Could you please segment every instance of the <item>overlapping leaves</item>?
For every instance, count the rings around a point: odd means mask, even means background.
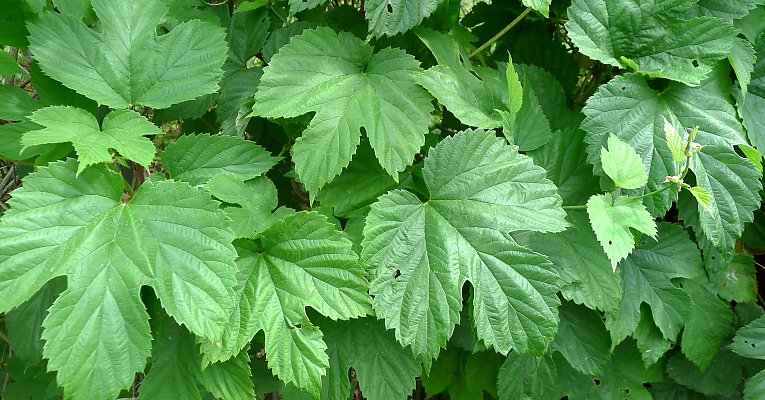
[[[461,287],[466,280],[472,283],[473,318],[478,337],[501,353],[514,349],[525,353],[542,354],[556,332],[558,276],[546,258],[516,243],[505,233],[526,230],[546,232],[560,231],[566,227],[560,199],[553,184],[545,176],[545,172],[489,131],[465,131],[443,141],[431,150],[424,166],[424,179],[430,195],[425,203],[408,191],[391,191],[373,204],[365,226],[362,257],[373,266],[371,293],[375,296],[373,305],[378,316],[384,318],[388,327],[395,329],[397,340],[411,348],[419,359],[426,362],[438,355],[457,324],[461,303]]]
[[[222,335],[228,314],[234,305],[233,281],[235,252],[231,242],[233,235],[225,228],[223,214],[205,192],[175,181],[146,182],[126,204],[122,202],[122,177],[103,166],[89,167],[76,178],[77,163],[71,160],[51,164],[25,179],[23,188],[15,192],[11,210],[3,216],[0,227],[3,238],[0,250],[0,309],[6,312],[30,297],[48,280],[61,275],[67,275],[67,288],[55,302],[43,324],[44,356],[49,359],[48,369],[58,371],[58,381],[72,397],[82,399],[116,397],[120,390],[131,385],[135,373],[143,370],[151,343],[148,318],[140,297],[140,287],[146,285],[153,287],[166,311],[195,334],[214,340]]]

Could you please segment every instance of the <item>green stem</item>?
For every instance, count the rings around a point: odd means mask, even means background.
[[[2,331],[0,331],[0,339],[1,339],[5,342],[9,344],[10,344],[10,342],[8,336]]]
[[[586,205],[571,205],[567,206],[565,205],[561,207],[563,208],[561,209],[568,210],[584,210],[586,209]]]
[[[516,25],[527,15],[532,11],[531,7],[528,7],[517,17],[512,21],[504,28],[495,35],[485,43],[475,50],[469,54],[469,58],[473,57],[488,47],[505,34]]]
[[[673,187],[673,186],[674,185],[670,184],[660,189],[638,196],[629,196],[629,199],[636,200],[641,199],[655,195],[665,191]]]
[[[276,10],[273,6],[270,6],[269,8],[278,18],[282,20],[285,25],[289,25],[288,21],[278,12]]]

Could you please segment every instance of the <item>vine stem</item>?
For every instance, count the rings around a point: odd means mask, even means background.
[[[582,210],[586,209],[586,205],[571,205],[567,206],[565,205],[561,207],[563,208],[561,209],[568,210]]]
[[[668,185],[660,189],[642,195],[636,196],[630,196],[629,198],[633,200],[636,200],[641,199],[655,195],[665,191],[673,187],[673,183]]]
[[[528,7],[519,15],[504,28],[496,34],[490,39],[478,48],[469,54],[467,58],[471,58],[482,51],[488,47],[505,34],[516,25],[527,15],[532,11],[531,7]]]

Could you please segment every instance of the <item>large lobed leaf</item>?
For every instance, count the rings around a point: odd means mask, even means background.
[[[426,92],[414,82],[413,75],[420,72],[419,63],[411,56],[398,49],[387,48],[375,53],[370,45],[346,32],[336,33],[330,29],[322,27],[305,31],[279,50],[264,70],[253,107],[253,114],[272,118],[293,117],[312,112],[316,112],[309,125],[292,149],[296,172],[312,196],[348,165],[359,143],[363,127],[381,167],[397,180],[400,171],[413,162],[414,156],[423,144],[428,128],[432,106]]]
[[[0,311],[8,311],[30,297],[48,280],[61,275],[67,275],[67,288],[55,302],[43,324],[44,356],[49,359],[48,369],[58,371],[58,380],[68,394],[77,399],[112,398],[131,384],[135,373],[143,370],[151,341],[147,315],[140,296],[140,289],[144,284],[153,287],[167,312],[195,334],[213,340],[220,338],[233,302],[234,247],[230,243],[234,236],[225,228],[224,215],[206,193],[178,181],[146,182],[127,203],[122,203],[122,177],[103,166],[89,167],[76,178],[77,163],[71,159],[42,168],[25,178],[23,188],[14,192],[11,208],[0,221],[0,234],[4,238],[0,246]]]
[[[628,67],[651,76],[662,77],[697,86],[712,69],[717,60],[727,57],[737,32],[732,26],[717,18],[699,17],[686,20],[682,18],[682,12],[695,2],[687,0],[574,0],[568,11],[569,21],[565,24],[570,37],[582,53],[592,58],[617,67]]]
[[[257,241],[243,240],[237,242],[239,254],[236,296],[237,301],[228,318],[228,327],[220,340],[205,342],[202,347],[206,361],[223,361],[239,353],[252,339],[257,332],[262,330],[265,334],[265,348],[269,366],[280,379],[317,395],[321,387],[321,376],[326,374],[329,363],[326,344],[322,338],[323,334],[308,318],[305,309],[309,307],[334,320],[363,316],[371,312],[371,300],[367,292],[368,286],[362,265],[351,248],[351,242],[320,214],[303,212],[287,216],[268,227]]]
[[[717,144],[727,146],[747,143],[745,131],[737,118],[729,97],[731,83],[726,68],[718,68],[710,78],[697,88],[690,88],[683,84],[673,83],[660,92],[652,89],[644,78],[636,74],[620,75],[599,88],[596,94],[589,99],[583,111],[586,117],[581,126],[587,133],[586,140],[588,144],[588,161],[595,166],[595,172],[602,175],[601,148],[605,146],[610,135],[614,134],[636,150],[648,173],[648,186],[636,192],[640,194],[664,188],[666,177],[678,174],[677,167],[671,151],[667,144],[663,118],[667,118],[672,125],[688,127],[700,126],[696,141],[704,145]],[[666,191],[642,200],[653,216],[664,215],[676,198],[676,191]]]
[[[142,105],[154,108],[162,108],[217,91],[223,71],[221,67],[226,57],[225,30],[219,27],[197,20],[181,23],[168,33],[160,36],[156,35],[156,28],[167,12],[164,2],[151,0],[92,0],[93,8],[101,23],[101,32],[94,31],[77,18],[68,15],[49,12],[41,15],[36,21],[29,24],[30,42],[34,56],[45,73],[77,92],[112,108],[126,108],[133,105]]]
[[[458,321],[461,307],[461,288],[466,279],[472,283],[473,316],[477,337],[503,354],[511,349],[542,355],[556,332],[558,276],[545,257],[519,245],[505,233],[526,230],[546,232],[562,231],[566,226],[560,198],[553,184],[545,178],[545,172],[492,133],[483,131],[465,131],[443,141],[431,150],[424,164],[423,175],[431,198],[424,203],[409,191],[393,191],[380,197],[368,215],[364,233],[362,257],[373,266],[371,293],[375,296],[373,305],[378,316],[386,319],[386,327],[395,329],[397,338],[404,346],[410,346],[417,357],[428,365],[446,343]]]

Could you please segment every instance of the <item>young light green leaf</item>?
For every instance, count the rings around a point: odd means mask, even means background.
[[[681,349],[686,358],[698,366],[701,371],[705,371],[711,364],[724,339],[731,333],[734,314],[729,303],[721,300],[711,288],[697,282],[690,282],[683,286],[691,296],[692,303],[683,333]]]
[[[140,296],[140,286],[152,286],[167,312],[197,335],[213,340],[221,335],[229,311],[233,305],[234,250],[230,243],[234,236],[224,227],[223,213],[207,194],[178,182],[146,182],[126,204],[121,203],[123,177],[103,166],[90,167],[75,179],[76,161],[71,159],[65,162],[57,162],[26,177],[23,188],[16,191],[10,203],[12,208],[0,221],[0,232],[4,238],[0,250],[0,309],[7,311],[26,299],[48,280],[59,275],[68,276],[68,287],[56,301],[44,322],[44,356],[49,359],[48,369],[58,371],[58,380],[72,397],[80,399],[116,397],[121,389],[131,385],[135,373],[143,369],[150,345],[148,318]]]
[[[601,148],[601,160],[604,172],[613,180],[616,185],[624,189],[639,189],[647,183],[647,177],[643,162],[640,157],[630,145],[624,142],[614,135],[610,135],[607,142],[608,148]]]
[[[664,132],[667,143],[675,162],[679,163],[686,160],[685,149],[687,140],[684,134],[680,132],[663,116],[662,117],[664,124]]]
[[[339,399],[348,397],[351,387],[348,381],[348,368],[354,367],[361,391],[368,400],[405,400],[415,388],[415,378],[421,374],[421,367],[409,350],[402,348],[395,338],[392,332],[386,330],[383,322],[370,317],[335,322],[329,321],[321,324],[330,357],[330,366],[327,379],[322,390],[322,399]]]
[[[657,241],[644,239],[633,253],[621,263],[620,268],[623,273],[622,284],[624,288],[624,295],[618,310],[606,313],[606,325],[611,335],[613,345],[618,344],[635,331],[641,318],[640,305],[644,303],[649,304],[654,322],[667,340],[674,341],[681,330],[691,307],[691,297],[672,280],[676,278],[695,278],[704,274],[698,248],[681,226],[661,222],[658,226]]]
[[[347,166],[356,150],[363,127],[381,165],[395,180],[402,170],[412,162],[415,154],[423,144],[430,120],[431,103],[428,94],[414,82],[413,75],[421,71],[418,62],[411,56],[400,50],[387,48],[374,54],[371,46],[347,32],[336,33],[329,28],[324,27],[305,31],[279,50],[265,69],[255,97],[254,114],[270,118],[293,117],[312,112],[316,112],[308,127],[296,142],[292,150],[296,172],[312,196]],[[296,82],[295,85],[283,86],[285,81]],[[316,53],[317,46],[323,51]]]
[[[301,212],[290,215],[269,226],[258,241],[241,240],[237,242],[239,254],[236,296],[239,302],[229,315],[229,326],[220,340],[203,342],[202,348],[206,362],[226,360],[235,355],[250,342],[256,333],[262,330],[265,335],[265,348],[269,366],[279,378],[317,395],[321,386],[321,376],[326,374],[329,363],[322,332],[308,320],[305,309],[309,307],[332,319],[347,319],[366,315],[371,312],[371,300],[367,292],[368,286],[362,265],[351,249],[352,244],[321,214]]]
[[[130,110],[116,110],[108,114],[104,119],[101,128],[95,116],[86,111],[78,108],[63,106],[52,106],[35,111],[29,118],[34,122],[44,127],[42,129],[29,131],[22,136],[22,144],[29,146],[45,144],[71,142],[78,154],[78,175],[89,165],[112,162],[112,155],[108,149],[114,149],[122,156],[147,168],[154,158],[155,147],[152,141],[144,136],[163,134],[162,130],[139,114]]]
[[[112,108],[126,108],[132,105],[142,105],[159,109],[217,91],[217,83],[222,76],[222,65],[226,57],[225,29],[196,20],[180,24],[167,34],[156,36],[156,28],[168,10],[163,2],[151,0],[92,0],[93,7],[100,21],[101,31],[95,32],[75,17],[49,12],[29,24],[30,42],[34,56],[45,73],[77,92]]]
[[[424,19],[435,11],[441,0],[370,0],[365,5],[365,14],[366,18],[369,22],[369,30],[370,36],[376,37],[387,36],[392,36],[406,31],[418,25]]]
[[[747,143],[745,131],[736,117],[736,113],[729,100],[730,86],[729,70],[718,68],[702,86],[693,89],[679,83],[670,83],[668,89],[658,92],[649,87],[645,79],[635,74],[620,75],[601,87],[589,100],[583,111],[586,117],[581,126],[587,133],[588,161],[594,165],[596,174],[603,174],[600,159],[600,150],[606,143],[609,136],[613,133],[636,149],[648,172],[648,185],[633,194],[641,194],[662,189],[667,176],[676,176],[678,172],[673,155],[667,144],[662,117],[666,117],[674,126],[700,126],[696,141],[705,145],[720,144],[729,146],[741,143]],[[655,216],[664,215],[676,198],[676,191],[667,191],[643,199],[648,210]]]
[[[739,156],[734,150],[726,146],[704,146],[694,158],[690,168],[696,176],[698,186],[706,190],[709,197],[709,205],[705,207],[700,200],[698,207],[702,230],[706,236],[722,253],[726,258],[733,253],[736,239],[741,236],[745,223],[753,221],[753,211],[760,207],[761,199],[759,192],[762,188],[761,175],[752,162]]]
[[[711,201],[712,197],[708,190],[702,187],[696,186],[697,187],[692,187],[688,189],[689,191],[697,201],[704,211],[710,211],[712,203]]]
[[[229,136],[191,135],[183,135],[175,142],[169,145],[162,153],[163,165],[173,178],[188,182],[192,185],[200,185],[205,183],[211,178],[220,174],[230,174],[244,181],[262,175],[277,163],[282,158],[272,156],[264,149],[253,142]]]
[[[383,196],[373,206],[365,224],[362,257],[373,266],[371,293],[376,296],[373,304],[378,316],[385,318],[387,327],[396,329],[396,338],[405,346],[411,346],[418,359],[428,364],[445,345],[457,322],[461,305],[461,286],[466,279],[473,285],[473,315],[478,338],[504,354],[513,349],[534,354],[543,354],[557,327],[557,275],[549,262],[542,256],[517,244],[503,233],[524,230],[555,232],[566,227],[560,199],[553,184],[545,178],[544,171],[491,132],[479,131],[464,131],[439,143],[425,160],[423,174],[431,199],[424,204],[414,194],[404,191],[393,191]]]
[[[546,18],[549,16],[549,7],[552,1],[553,0],[522,0],[523,4],[539,12]]]
[[[628,66],[648,75],[667,78],[696,87],[713,68],[717,61],[727,57],[737,32],[731,25],[717,18],[701,17],[683,20],[682,13],[689,5],[687,0],[672,0],[666,1],[648,0],[574,0],[568,10],[569,21],[565,24],[569,36],[582,53],[589,57],[620,68]]]
[[[639,200],[633,200],[623,196],[613,200],[610,195],[593,195],[587,202],[587,210],[592,227],[600,243],[611,262],[613,271],[615,271],[617,264],[631,253],[635,246],[635,239],[629,228],[634,229],[655,238],[657,232],[654,220]]]
[[[516,71],[512,60],[512,56],[508,52],[508,61],[505,76],[507,82],[508,94],[507,110],[513,118],[517,112],[521,109],[523,102],[523,88],[519,77]]]

